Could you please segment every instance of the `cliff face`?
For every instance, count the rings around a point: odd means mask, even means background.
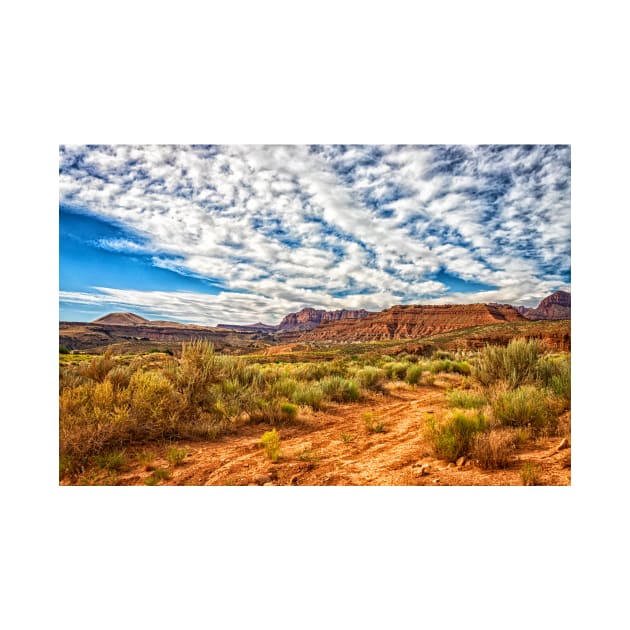
[[[571,294],[564,291],[558,291],[543,299],[535,309],[527,309],[524,315],[527,319],[534,320],[558,320],[571,319]]]
[[[295,313],[291,313],[285,316],[278,327],[279,332],[309,331],[324,323],[345,320],[353,320],[362,319],[368,316],[369,312],[363,309],[355,310],[342,309],[333,311],[319,310],[311,308],[305,308]]]
[[[373,313],[361,319],[349,319],[327,323],[323,323],[313,330],[303,333],[299,338],[305,340],[359,341],[412,338],[427,336],[461,328],[504,322],[523,321],[523,317],[512,307],[503,305],[471,304],[473,305],[395,306],[378,313]]]

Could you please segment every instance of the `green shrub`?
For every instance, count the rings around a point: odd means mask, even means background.
[[[271,393],[276,396],[290,398],[298,387],[299,385],[298,381],[292,378],[288,377],[281,377],[275,383],[274,382],[270,388]]]
[[[188,451],[185,449],[180,449],[173,447],[168,450],[167,455],[167,459],[170,464],[174,466],[177,466],[182,463],[186,456],[188,455]]]
[[[118,452],[113,452],[100,454],[95,457],[95,463],[100,467],[110,471],[118,471],[122,469],[126,466],[126,454],[123,450]]]
[[[297,366],[292,369],[292,376],[299,380],[306,380],[310,381],[315,380],[319,380],[324,377],[330,375],[330,371],[329,367],[326,363],[320,362],[318,363],[310,363]]]
[[[371,433],[381,433],[385,431],[385,427],[383,423],[376,418],[373,412],[366,412],[363,414],[363,418],[366,430]]]
[[[306,384],[299,384],[291,395],[290,400],[297,405],[308,406],[315,410],[321,409],[324,394],[321,387],[317,384]]]
[[[497,393],[491,404],[494,417],[504,426],[511,427],[530,427],[534,429],[542,429],[551,421],[554,415],[553,403],[545,391],[534,386],[524,385],[514,390],[509,390]]]
[[[494,346],[486,346],[480,353],[472,375],[483,385],[487,386],[499,381],[506,382],[510,387],[515,388],[523,384],[535,382],[538,372],[538,360],[541,353],[541,346],[537,340],[514,339],[506,347]]]
[[[482,408],[487,402],[486,397],[482,394],[455,389],[447,393],[447,400],[450,406],[467,409]]]
[[[471,366],[465,361],[453,361],[449,359],[441,359],[443,360],[431,361],[429,368],[432,374],[437,374],[442,372],[455,373],[459,373],[465,375],[469,375],[471,372]]]
[[[411,365],[407,368],[405,378],[406,382],[413,385],[418,384],[422,376],[423,370],[423,365],[413,364],[415,365]]]
[[[355,381],[337,376],[332,376],[324,378],[320,383],[324,396],[330,400],[339,402],[350,401],[358,401],[361,395],[360,389],[358,385]]]
[[[285,402],[280,404],[280,411],[283,417],[288,420],[296,420],[298,413],[298,406],[289,402]]]
[[[383,367],[389,379],[396,379],[401,380],[405,378],[406,373],[410,363],[406,362],[390,362],[383,365]]]
[[[538,367],[538,376],[541,383],[549,389],[559,399],[563,401],[563,408],[570,408],[571,396],[571,368],[570,359],[564,358],[559,359],[545,358],[540,361]]]
[[[471,448],[473,436],[486,428],[486,422],[484,416],[480,413],[471,416],[461,412],[457,412],[445,421],[439,422],[432,417],[427,420],[428,437],[436,456],[453,461],[464,455],[468,455]]]
[[[280,457],[280,452],[281,442],[280,437],[276,429],[264,433],[260,440],[260,445],[264,448],[267,455],[272,462],[277,462]]]
[[[442,360],[453,360],[453,356],[452,353],[444,350],[437,350],[432,353],[431,358],[433,361]]]
[[[70,352],[69,348],[68,348],[64,345],[60,345],[59,348],[59,354],[69,354]]]
[[[371,366],[367,366],[357,371],[356,378],[362,388],[380,391],[383,387],[386,376],[386,372],[382,369]]]
[[[154,470],[150,476],[144,481],[145,484],[151,486],[157,485],[159,481],[165,480],[170,478],[170,470],[162,468],[157,468],[159,469]]]

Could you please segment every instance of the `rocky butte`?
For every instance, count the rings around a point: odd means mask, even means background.
[[[283,332],[308,331],[313,329],[324,323],[346,320],[354,320],[366,318],[370,313],[364,309],[356,310],[351,310],[345,309],[330,311],[322,310],[311,308],[304,308],[295,313],[290,313],[283,318],[278,327],[278,331]]]
[[[468,305],[398,305],[377,313],[371,313],[360,319],[345,319],[321,324],[312,330],[304,333],[300,336],[300,340],[353,341],[416,338],[442,333],[461,328],[499,323],[524,321],[524,317],[513,307],[508,305],[472,304]]]
[[[571,293],[563,291],[558,291],[543,299],[536,308],[518,307],[518,311],[526,318],[532,320],[560,320],[571,319]]]

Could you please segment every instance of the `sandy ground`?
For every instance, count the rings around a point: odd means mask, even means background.
[[[175,467],[166,460],[168,445],[146,448],[154,454],[153,467],[170,469],[170,478],[159,481],[159,485],[427,485],[522,485],[520,467],[526,462],[539,466],[540,485],[571,485],[570,448],[555,451],[562,437],[542,438],[530,442],[515,453],[512,465],[504,470],[484,471],[469,461],[459,466],[432,457],[424,432],[427,418],[445,408],[445,387],[452,383],[449,375],[437,381],[434,386],[395,386],[382,393],[371,393],[361,403],[331,404],[321,411],[302,410],[298,420],[290,425],[276,426],[281,438],[281,459],[273,464],[259,445],[261,434],[275,427],[266,424],[244,425],[235,433],[207,442],[178,442],[171,445],[187,451],[186,457]],[[99,469],[86,471],[74,484],[144,485],[152,473],[134,460],[133,453],[129,452],[128,467],[113,474]],[[383,432],[371,432],[366,428],[365,413],[371,413],[373,422],[383,424]]]

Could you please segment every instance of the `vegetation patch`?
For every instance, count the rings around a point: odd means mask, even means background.
[[[436,456],[453,462],[463,455],[469,455],[474,435],[486,429],[486,419],[481,413],[472,414],[464,412],[455,412],[447,419],[441,422],[430,416],[427,421],[428,438]]]
[[[163,468],[156,468],[152,473],[144,482],[146,485],[151,486],[157,485],[161,481],[166,480],[170,478],[170,470]]]
[[[478,433],[473,436],[471,446],[471,456],[482,469],[499,469],[509,467],[517,442],[516,430],[510,429],[496,429]]]
[[[331,376],[323,379],[320,383],[324,396],[330,400],[338,402],[349,402],[359,400],[361,396],[361,391],[359,386],[356,381],[336,376]]]
[[[507,346],[486,346],[480,353],[473,371],[473,376],[485,387],[501,381],[506,383],[512,388],[516,388],[523,384],[536,381],[538,373],[538,363],[542,348],[538,340],[526,340],[521,338],[512,340]]]
[[[464,391],[456,389],[449,392],[446,395],[448,403],[451,407],[454,407],[466,409],[474,409],[481,408],[487,404],[486,396],[481,393],[477,393],[468,391]]]
[[[418,384],[421,379],[423,371],[423,365],[413,364],[408,367],[406,371],[405,380],[408,383],[414,385]]]
[[[521,480],[524,486],[534,486],[541,485],[542,482],[541,478],[541,474],[542,470],[540,466],[530,463],[524,463],[521,468],[520,473]]]
[[[531,385],[524,385],[516,389],[497,392],[491,404],[493,415],[504,427],[530,427],[536,430],[540,430],[552,423],[557,411],[553,402],[548,393],[544,390]]]
[[[381,433],[385,432],[385,425],[377,418],[373,412],[367,412],[363,414],[364,423],[366,430],[370,433]]]
[[[279,460],[281,452],[281,442],[280,437],[276,429],[264,433],[260,440],[260,444],[264,449],[267,456],[274,463]]]
[[[167,455],[167,460],[172,466],[176,466],[180,465],[188,454],[188,450],[173,447],[168,450]]]

